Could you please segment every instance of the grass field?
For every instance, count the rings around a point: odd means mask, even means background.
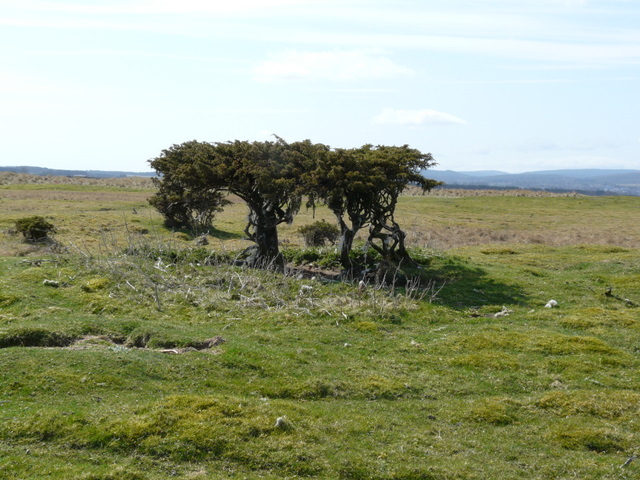
[[[332,479],[631,479],[640,476],[640,460],[626,462],[640,451],[640,312],[640,197],[404,196],[397,211],[416,255],[423,259],[423,284],[394,289],[371,284],[361,293],[355,285],[231,266],[227,259],[248,243],[242,239],[244,205],[236,202],[217,218],[206,249],[194,249],[193,237],[163,229],[161,219],[145,202],[152,191],[148,185],[38,185],[0,185],[0,478],[158,479],[305,478]],[[57,226],[56,245],[28,245],[11,231],[16,219],[38,213]],[[284,248],[301,249],[297,226],[314,221],[311,212],[303,212],[280,232]],[[556,308],[544,308],[551,298],[559,303]],[[322,208],[315,217],[332,219]]]

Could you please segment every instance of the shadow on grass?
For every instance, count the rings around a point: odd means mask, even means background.
[[[227,240],[240,239],[245,238],[243,234],[221,230],[215,227],[211,227],[203,231],[190,229],[188,228],[177,228],[172,229],[173,232],[178,233],[184,234],[188,236],[192,239],[194,239],[204,234],[206,234],[214,238],[221,240]]]
[[[209,229],[209,235],[216,239],[223,240],[242,239],[246,236],[240,233],[230,232],[224,231],[214,227]]]
[[[516,285],[500,282],[493,279],[487,271],[475,266],[466,264],[458,259],[444,259],[425,267],[425,275],[438,285],[445,284],[437,297],[437,301],[441,304],[456,309],[463,309],[488,305],[524,305],[528,297],[522,289]]]

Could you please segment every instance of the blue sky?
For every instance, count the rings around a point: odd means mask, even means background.
[[[147,160],[173,144],[189,141],[266,140],[274,133],[290,141],[309,139],[336,147],[355,147],[364,144],[408,145],[433,154],[439,169],[525,171],[561,168],[640,168],[640,3],[636,0],[193,0],[0,0],[0,165],[34,165],[55,168],[148,171]]]

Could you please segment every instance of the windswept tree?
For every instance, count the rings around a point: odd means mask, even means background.
[[[186,228],[196,231],[202,231],[211,227],[214,216],[228,203],[221,184],[209,184],[203,174],[203,167],[211,156],[213,149],[210,144],[194,141],[189,141],[162,151],[160,156],[150,161],[150,165],[159,173],[159,178],[153,178],[158,190],[149,200],[149,203],[157,209],[164,217],[165,225],[170,228]]]
[[[322,151],[324,147],[315,145],[308,140],[289,144],[277,136],[275,141],[256,142],[238,141],[214,144],[208,163],[206,175],[207,183],[213,185],[223,185],[227,191],[240,197],[246,204],[249,210],[248,221],[244,231],[248,239],[254,242],[247,260],[248,264],[261,266],[270,265],[279,269],[284,266],[284,260],[279,251],[278,233],[277,226],[283,223],[291,223],[300,209],[303,192],[302,176],[304,172],[312,168],[317,151]]]
[[[322,202],[334,213],[340,228],[340,261],[343,268],[348,271],[353,270],[350,254],[355,236],[359,230],[368,225],[372,214],[371,179],[361,156],[356,150],[337,149],[327,152],[322,161],[318,161],[312,171],[307,172],[306,181],[310,195],[310,204],[315,206],[316,202]]]
[[[413,261],[407,251],[405,243],[406,235],[395,220],[394,214],[399,196],[406,188],[410,184],[420,187],[424,193],[441,184],[440,182],[424,177],[421,172],[436,164],[430,153],[424,154],[416,149],[411,149],[406,145],[401,147],[389,146],[379,146],[375,148],[368,145],[363,148],[366,153],[370,170],[375,178],[384,178],[385,180],[376,184],[373,194],[375,198],[370,221],[368,242],[387,262],[412,264]]]
[[[425,178],[419,172],[435,164],[431,154],[424,154],[407,146],[393,147],[366,145],[356,149],[338,149],[328,152],[321,162],[317,162],[313,171],[308,172],[306,177],[310,192],[312,205],[319,200],[326,204],[336,217],[341,230],[340,253],[340,261],[346,271],[352,273],[354,268],[350,256],[355,236],[361,229],[369,227],[369,240],[374,248],[382,254],[385,259],[398,261],[409,258],[404,245],[405,235],[393,218],[399,194],[411,183],[418,184],[426,191],[439,183]]]
[[[210,161],[210,170],[208,174],[214,183],[221,182],[227,190],[241,198],[249,208],[248,221],[244,231],[248,239],[255,243],[248,258],[248,262],[253,265],[270,263],[277,267],[283,266],[283,260],[279,252],[277,226],[282,223],[291,223],[301,204],[301,196],[298,192],[297,180],[299,173],[288,152],[288,146],[281,138],[274,142],[255,142],[239,141],[215,144]]]
[[[327,148],[317,146],[308,141],[289,144],[277,136],[276,141],[256,142],[241,141],[210,143],[193,141],[171,147],[149,163],[162,177],[157,182],[159,190],[150,202],[164,214],[166,223],[180,225],[206,219],[224,205],[223,192],[235,194],[245,202],[249,209],[248,220],[245,230],[248,239],[254,242],[255,246],[249,249],[248,263],[255,266],[271,265],[281,269],[285,264],[279,251],[277,226],[285,222],[290,223],[300,208],[303,193],[301,177],[304,172],[312,168],[315,152]]]
[[[409,184],[416,184],[426,191],[439,183],[422,177],[421,171],[435,164],[432,156],[408,147],[366,146],[353,149],[331,149],[327,146],[308,141],[288,143],[277,136],[275,141],[256,142],[240,141],[217,143],[188,142],[163,151],[151,164],[161,176],[158,193],[150,200],[165,216],[167,225],[188,226],[210,223],[212,216],[225,204],[224,193],[235,194],[245,202],[249,210],[248,220],[245,230],[248,239],[256,244],[248,250],[247,263],[256,266],[271,265],[279,269],[285,265],[278,244],[278,225],[291,222],[300,209],[303,195],[308,195],[310,204],[325,203],[336,216],[340,229],[341,262],[344,269],[353,274],[350,254],[355,236],[361,229],[369,227],[368,241],[386,260],[398,262],[410,259],[405,247],[405,235],[394,218],[398,197]]]

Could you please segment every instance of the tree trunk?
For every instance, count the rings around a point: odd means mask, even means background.
[[[392,226],[393,235],[397,242],[395,251],[392,254],[397,262],[406,265],[415,266],[416,264],[414,260],[410,256],[405,247],[405,242],[406,234],[394,220],[393,223],[393,228]]]
[[[284,259],[279,251],[279,246],[277,226],[279,222],[276,215],[271,211],[263,211],[259,212],[251,211],[249,218],[249,225],[246,230],[250,240],[254,241],[256,245],[250,249],[251,253],[246,261],[250,266],[260,268],[273,268],[277,270],[284,270]]]
[[[353,266],[350,255],[350,252],[352,248],[355,235],[355,232],[347,227],[346,224],[341,224],[341,238],[339,246],[340,250],[340,262],[346,274],[350,276],[353,274]]]
[[[401,230],[400,226],[391,217],[391,225],[387,225],[386,221],[378,222],[370,229],[369,236],[369,244],[388,262],[392,262],[398,265],[402,264],[407,265],[415,266],[415,263],[406,250],[405,241],[406,236],[405,232]],[[381,245],[377,245],[374,240],[379,240]]]

